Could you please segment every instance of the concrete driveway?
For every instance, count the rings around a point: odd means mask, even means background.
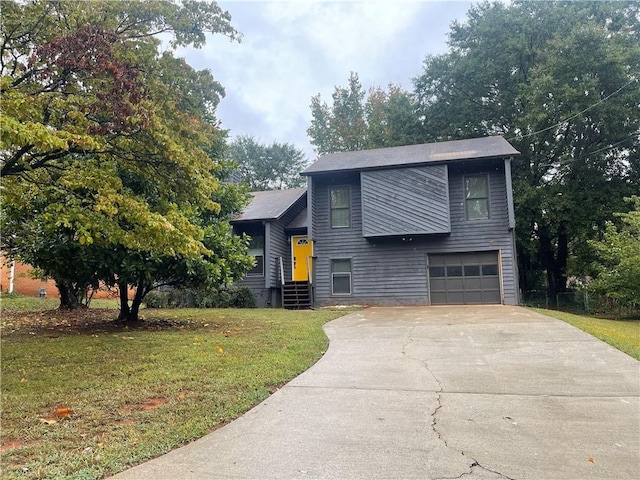
[[[614,348],[562,322],[517,307],[493,306],[487,307],[369,308],[333,321],[324,327],[332,343],[326,355],[314,366],[239,419],[193,443],[120,474],[117,479],[555,479],[640,479],[640,363]]]

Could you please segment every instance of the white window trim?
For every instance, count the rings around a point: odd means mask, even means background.
[[[353,295],[353,288],[352,279],[353,263],[352,258],[330,258],[331,292],[331,296],[345,297]],[[348,276],[349,280],[349,293],[334,293],[334,275],[343,276]],[[333,261],[339,261],[341,260],[349,261],[350,271],[348,272],[332,272]]]
[[[351,197],[351,185],[334,185],[329,187],[328,193],[329,213],[329,224],[331,229],[344,229],[351,228],[352,221],[351,210],[352,212]],[[342,226],[334,226],[332,222],[332,213],[334,209],[331,204],[331,191],[334,189],[341,189],[346,187],[347,191],[348,205],[346,208],[348,212],[348,225]],[[345,209],[345,207],[338,207],[341,209]]]
[[[480,173],[476,174],[468,174],[463,176],[463,196],[464,218],[466,222],[470,222],[485,221],[491,220],[492,211],[491,206],[491,200],[490,179],[488,173]],[[486,182],[487,199],[487,218],[468,219],[467,203],[469,199],[467,199],[466,179],[471,178],[478,178],[480,177],[484,177]]]

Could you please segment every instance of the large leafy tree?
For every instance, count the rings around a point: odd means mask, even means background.
[[[607,222],[602,240],[590,242],[597,252],[596,268],[599,275],[592,285],[594,289],[622,304],[632,307],[640,306],[640,258],[640,197],[634,196],[626,199],[633,203],[634,209],[627,213],[618,214],[622,224],[618,227],[612,222]]]
[[[274,142],[269,145],[262,143],[252,136],[248,135],[240,135],[230,142],[226,155],[238,164],[234,177],[238,181],[247,184],[252,191],[259,191],[300,187],[304,184],[304,178],[299,175],[308,163],[303,151],[289,143]]]
[[[2,249],[53,276],[61,293],[61,307],[77,307],[83,291],[101,281],[133,285],[143,294],[161,277],[179,277],[164,273],[156,265],[224,259],[226,251],[242,253],[242,242],[230,235],[225,221],[243,207],[243,194],[222,194],[220,158],[225,140],[214,111],[224,91],[208,71],[195,71],[170,51],[160,54],[157,33],[171,34],[171,45],[203,45],[207,31],[237,37],[227,15],[213,2],[189,1],[112,2],[95,0],[90,2],[58,1],[7,2],[3,3],[0,76],[2,111],[0,158],[3,181]],[[238,268],[211,268],[209,272],[241,272],[246,262],[234,255]],[[121,315],[136,320],[137,309],[130,316],[124,295]],[[228,281],[222,273],[215,281]]]
[[[415,102],[412,95],[397,85],[390,84],[387,89],[372,86],[367,93],[361,85],[358,75],[352,71],[346,87],[336,86],[333,93],[331,106],[324,102],[319,94],[311,98],[311,106],[312,120],[307,132],[318,154],[412,144],[418,142],[423,136],[421,123],[416,115]]]
[[[442,140],[499,134],[507,137],[522,153],[515,161],[514,180],[521,287],[532,290],[543,282],[539,272],[546,272],[545,282],[552,296],[565,289],[568,274],[586,274],[591,255],[587,240],[594,237],[613,213],[622,209],[623,197],[639,190],[640,106],[640,8],[637,2],[535,2],[515,1],[510,4],[485,2],[471,8],[466,23],[454,23],[449,36],[449,53],[426,58],[423,72],[415,81],[415,92],[420,101],[420,113],[429,140]]]

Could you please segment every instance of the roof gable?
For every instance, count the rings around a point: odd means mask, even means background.
[[[266,220],[277,220],[283,215],[300,199],[306,194],[306,188],[295,188],[297,189],[278,190],[251,192],[252,199],[250,203],[238,217],[234,218],[232,222],[236,222]]]
[[[320,157],[301,174],[306,175],[342,171],[349,171],[424,164],[459,160],[480,159],[503,157],[509,157],[520,153],[508,142],[501,135],[481,138],[385,148],[327,154]]]

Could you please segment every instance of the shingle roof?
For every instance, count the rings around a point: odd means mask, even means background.
[[[304,228],[307,228],[307,214],[308,216],[307,208],[305,208],[284,228],[287,230],[292,230]]]
[[[306,188],[295,188],[297,189],[278,190],[255,192],[250,193],[253,197],[250,203],[241,214],[232,221],[234,222],[265,220],[274,220],[279,218],[299,199],[306,194]]]
[[[470,159],[482,159],[513,156],[520,153],[500,135],[480,138],[426,144],[402,146],[358,151],[327,154],[320,157],[301,174],[308,175],[338,171],[360,170],[440,162]]]

